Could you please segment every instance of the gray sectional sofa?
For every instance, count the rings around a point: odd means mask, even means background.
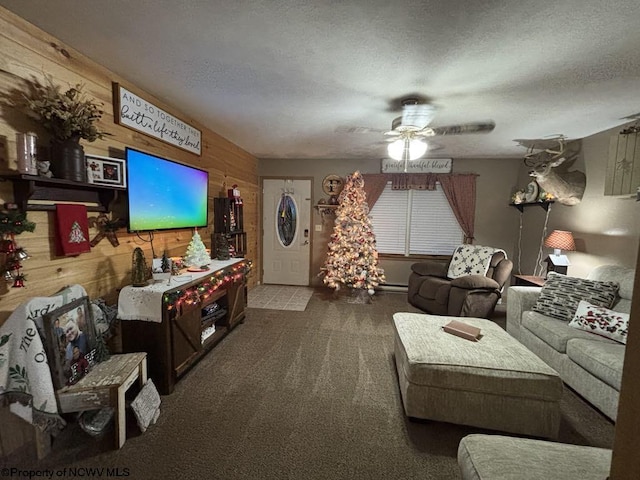
[[[517,339],[559,373],[564,382],[613,421],[616,420],[623,365],[625,345],[603,337],[569,326],[570,317],[562,320],[532,310],[540,295],[542,287],[511,286],[508,292],[506,329],[508,333]],[[619,286],[618,295],[611,309],[623,313],[630,313],[635,270],[628,268],[611,265],[604,265],[596,268],[589,274],[588,279],[606,282],[617,282]]]

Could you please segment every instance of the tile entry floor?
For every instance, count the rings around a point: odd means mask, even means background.
[[[258,285],[249,291],[247,300],[249,308],[253,308],[283,310],[304,311],[309,300],[314,292],[313,288],[296,286],[280,285]]]

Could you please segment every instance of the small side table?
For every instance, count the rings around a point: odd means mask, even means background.
[[[514,278],[513,285],[518,286],[535,286],[540,287],[544,286],[545,282],[545,278],[540,276],[526,275],[514,275],[513,278]]]

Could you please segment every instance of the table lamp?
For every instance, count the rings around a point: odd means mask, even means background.
[[[568,266],[570,263],[566,255],[561,254],[561,250],[575,251],[575,243],[572,233],[568,231],[555,230],[544,240],[544,247],[554,248],[554,253],[546,258],[547,266],[547,273],[551,271],[566,275]]]

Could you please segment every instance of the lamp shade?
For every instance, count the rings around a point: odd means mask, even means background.
[[[388,153],[391,158],[397,160],[405,160],[405,152],[408,151],[408,160],[416,160],[426,153],[428,147],[427,143],[420,139],[414,139],[398,139],[388,145]]]
[[[568,231],[555,230],[544,240],[544,246],[550,248],[569,251],[575,251],[575,242],[572,233]]]

